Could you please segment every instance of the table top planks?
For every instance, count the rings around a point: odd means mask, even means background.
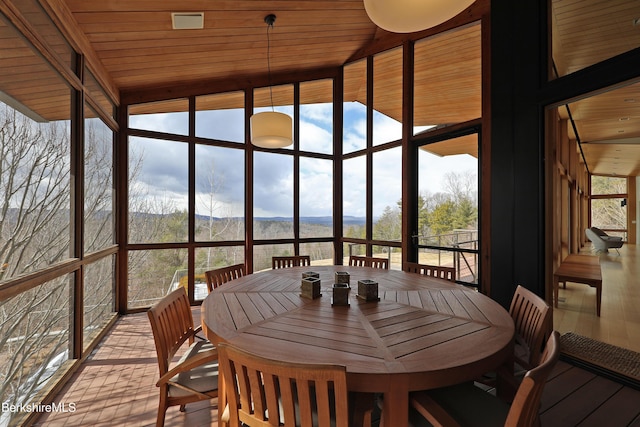
[[[485,372],[498,368],[513,352],[514,325],[509,313],[493,300],[471,289],[440,279],[399,271],[347,266],[309,266],[265,271],[241,277],[213,290],[202,303],[202,323],[208,338],[214,343],[227,342],[259,355],[293,363],[328,363],[346,366],[350,391],[382,392],[395,402],[405,402],[410,391],[446,386],[473,379]],[[331,306],[335,271],[349,271],[351,289],[348,306]],[[300,296],[302,272],[313,271],[320,274],[322,297],[312,300]],[[377,280],[380,302],[367,302],[357,297],[357,281],[363,279]],[[384,407],[402,426],[407,416],[400,408]]]

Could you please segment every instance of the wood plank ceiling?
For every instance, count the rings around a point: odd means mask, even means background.
[[[369,19],[360,0],[162,0],[100,0],[46,0],[52,9],[66,13],[122,95],[160,90],[170,94],[173,88],[193,86],[204,89],[227,82],[235,88],[266,84],[267,54],[267,27],[263,19],[269,12],[278,15],[270,39],[271,70],[274,78],[336,68],[367,51],[372,44],[397,36],[377,28]],[[473,25],[447,32],[416,44],[416,51],[424,52],[416,60],[416,94],[430,94],[416,97],[416,125],[443,125],[462,122],[480,117],[480,26]],[[552,0],[553,58],[560,77],[640,46],[640,32],[638,0]],[[631,85],[572,103],[569,107],[585,150],[586,162],[593,174],[640,175],[640,83]],[[43,91],[41,83],[31,85],[34,90],[11,91],[12,85],[21,80],[36,81],[24,71],[32,59],[25,53],[28,48],[0,20],[0,38],[4,51],[0,63],[0,88],[47,119],[64,119],[56,115],[55,105],[65,105],[68,88],[55,88],[57,92]],[[401,69],[396,66],[399,53],[391,51],[380,58],[380,69],[376,71],[375,109],[401,121]],[[172,30],[171,12],[204,12],[204,28],[195,30]],[[364,72],[345,73],[345,86],[354,90],[345,94],[346,100],[364,101]],[[330,94],[324,89],[306,97],[304,102],[318,102]],[[59,102],[42,103],[39,97],[58,93]],[[257,105],[266,105],[268,100],[256,97]],[[43,78],[47,77],[45,70],[34,70]],[[362,79],[360,86],[349,79]],[[25,0],[21,4],[27,5],[34,0]],[[559,111],[567,117],[565,108]]]
[[[636,0],[552,0],[552,28],[553,60],[559,76],[563,76],[614,56],[640,47],[640,3]],[[640,83],[630,82],[627,86],[579,100],[559,110],[562,117],[569,118],[569,110],[575,125],[577,137],[572,125],[568,125],[569,135],[581,141],[586,164],[592,174],[627,176],[640,176]]]

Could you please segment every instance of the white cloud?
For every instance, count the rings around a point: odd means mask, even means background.
[[[301,168],[300,191],[300,216],[331,216],[333,205],[333,166],[331,161],[318,159],[301,159],[300,170]]]
[[[133,157],[139,152],[143,157],[143,162],[134,187],[144,194],[156,197],[181,209],[186,209],[188,196],[188,147],[186,143],[139,138],[131,138]],[[238,149],[198,145],[196,149],[197,213],[207,214],[206,200],[211,191],[207,184],[208,169],[212,169],[214,180],[215,215],[243,216],[245,181],[243,144],[238,144]],[[257,151],[254,158],[254,212],[256,216],[293,216],[293,157]],[[302,216],[324,216],[332,214],[333,198],[333,167],[330,161],[301,158],[300,207]],[[394,207],[401,197],[401,148],[374,154],[374,216],[380,215],[386,206]],[[323,104],[303,105],[300,133],[302,149],[322,153],[332,153],[332,106]],[[442,178],[447,171],[463,172],[469,170],[477,173],[477,159],[470,156],[450,156],[441,158],[419,150],[419,189],[433,193],[442,191]],[[344,214],[350,216],[365,216],[366,180],[364,157],[345,161],[344,166],[343,200]],[[212,115],[200,115],[199,134],[242,141],[243,132],[242,116],[237,111],[221,111]],[[344,151],[348,153],[363,148],[366,140],[366,109],[360,103],[345,103]],[[131,126],[171,133],[180,133],[186,120],[182,113],[133,116]],[[401,123],[376,112],[374,127],[374,142],[381,143],[399,139],[401,135]],[[277,109],[291,115],[291,106]]]

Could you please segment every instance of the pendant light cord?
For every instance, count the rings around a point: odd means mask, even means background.
[[[273,30],[273,26],[275,19],[275,15],[269,15],[264,19],[267,24],[267,51],[268,73],[268,81],[270,93],[270,99],[271,103],[272,111],[275,111],[274,107],[273,98],[271,79],[270,55],[270,30]]]

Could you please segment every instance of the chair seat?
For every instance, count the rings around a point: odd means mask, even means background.
[[[510,406],[470,382],[454,386],[429,391],[428,396],[434,400],[452,417],[462,426],[481,426],[485,427],[498,426],[503,426],[509,412]],[[409,414],[409,426],[414,427],[426,427],[432,425],[411,406]],[[412,395],[418,397],[422,392],[417,392]]]
[[[204,364],[185,372],[180,373],[172,378],[171,382],[177,383],[194,390],[204,393],[210,392],[218,389],[218,362],[216,361],[210,363]],[[215,347],[208,341],[197,341],[190,347],[180,359],[179,364],[190,358],[202,352],[213,350]],[[192,393],[182,388],[171,385],[168,392],[170,397],[179,397],[192,395]]]
[[[539,416],[540,400],[544,386],[559,356],[559,335],[558,331],[553,331],[547,342],[539,363],[536,367],[528,371],[520,384],[511,404],[507,404],[502,400],[470,383],[439,389],[414,392],[409,395],[410,409],[410,426],[429,426],[431,421],[439,426],[481,426],[485,427],[500,426],[540,426]]]

